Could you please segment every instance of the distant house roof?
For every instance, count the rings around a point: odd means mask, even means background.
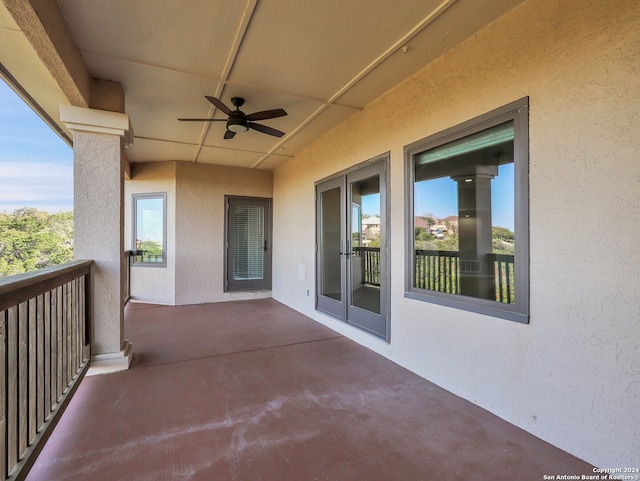
[[[375,216],[371,216],[363,219],[362,222],[363,225],[371,226],[374,225],[380,225],[380,218]]]
[[[425,229],[429,227],[429,224],[426,218],[422,217],[415,217],[414,222],[414,226],[417,227],[421,228],[425,228]]]

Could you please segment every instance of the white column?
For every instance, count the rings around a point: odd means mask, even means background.
[[[124,337],[124,295],[123,291],[125,270],[124,259],[124,201],[123,146],[129,144],[132,134],[129,118],[126,114],[79,107],[61,106],[61,119],[74,133],[74,255],[76,259],[91,259],[95,261],[92,271],[91,280],[93,292],[92,303],[91,343],[91,373],[106,372],[128,369],[132,355],[132,346]]]

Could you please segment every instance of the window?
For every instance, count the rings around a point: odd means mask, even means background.
[[[132,198],[133,210],[133,264],[139,266],[147,266],[166,267],[166,193],[157,193],[155,194],[134,194]]]
[[[528,99],[525,98],[458,126],[417,142],[405,148],[408,199],[406,293],[408,297],[526,323],[528,319]]]
[[[270,289],[271,285],[271,250],[270,245],[271,237],[271,200],[263,198],[235,197],[226,197],[226,207],[226,270],[225,290],[230,291],[238,291]]]

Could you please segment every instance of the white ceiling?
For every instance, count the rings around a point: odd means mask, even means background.
[[[266,169],[271,170],[396,85],[524,0],[101,0],[57,0],[91,77],[121,82],[135,136],[127,154],[131,162],[178,160]],[[281,139],[251,130],[224,141],[225,122],[178,122],[178,117],[222,117],[203,96],[217,96],[231,108],[230,97],[245,97],[244,113],[284,107],[289,116],[259,122],[287,133]]]

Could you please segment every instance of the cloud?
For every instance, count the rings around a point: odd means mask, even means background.
[[[51,212],[63,210],[71,210],[73,206],[73,166],[69,163],[20,161],[8,161],[0,160],[0,210],[9,212],[22,207],[32,207]]]
[[[13,212],[16,208],[31,207],[50,212],[73,209],[73,151],[0,79],[0,211]]]

